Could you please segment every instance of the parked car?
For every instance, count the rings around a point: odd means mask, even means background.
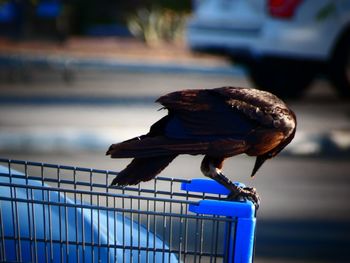
[[[243,64],[247,67],[251,80],[260,88],[271,91],[281,96],[299,96],[319,72],[327,75],[342,96],[350,96],[350,0],[344,0],[239,0],[203,0],[194,2],[194,14],[187,26],[187,37],[190,48],[195,51],[218,52],[229,56],[237,63]]]

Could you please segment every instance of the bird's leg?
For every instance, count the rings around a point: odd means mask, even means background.
[[[231,192],[228,196],[229,201],[230,200],[238,200],[247,199],[253,202],[257,209],[258,207],[259,209],[260,202],[260,198],[255,188],[247,187],[242,187],[235,184],[224,175],[221,171],[217,171],[217,173],[215,174],[210,174],[213,176],[210,176],[210,177],[226,187],[227,189],[231,191]]]
[[[245,187],[241,187],[235,184],[228,178],[223,174],[221,170],[224,159],[215,159],[205,156],[202,162],[201,166],[201,170],[205,176],[213,179],[232,192],[228,195],[228,199],[232,200],[236,200],[247,199],[253,202],[257,209],[259,207],[260,201],[259,195],[257,193],[255,188]]]

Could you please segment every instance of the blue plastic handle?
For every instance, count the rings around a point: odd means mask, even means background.
[[[236,263],[251,263],[253,259],[256,219],[255,216],[255,205],[250,201],[238,201],[216,200],[202,200],[195,204],[189,205],[189,211],[199,214],[204,214],[224,216],[236,219],[236,224],[228,223],[226,227],[226,233],[229,237],[229,241],[225,244],[224,253],[225,257],[223,262]],[[198,192],[214,194],[221,194],[225,195],[229,194],[229,190],[215,181],[210,179],[193,179],[191,182],[182,183],[181,189],[190,192]],[[236,183],[239,186],[244,186],[244,184]]]
[[[195,178],[197,179],[192,179],[191,181],[182,183],[181,188],[181,190],[192,192],[197,192],[213,194],[218,194],[227,195],[231,192],[230,191],[222,185],[215,181],[211,179],[199,178]],[[245,187],[245,185],[241,183],[237,182],[235,182],[235,184],[241,187]]]

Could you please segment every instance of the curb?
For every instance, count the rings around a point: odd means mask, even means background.
[[[77,58],[67,58],[60,56],[49,55],[49,56],[41,55],[8,55],[0,54],[0,67],[3,66],[12,68],[23,69],[34,66],[37,67],[46,67],[64,70],[73,70],[87,69],[102,70],[125,71],[155,73],[207,74],[220,75],[243,76],[247,73],[243,68],[238,66],[234,67],[230,65],[211,66],[209,65],[201,65],[189,63],[159,62],[141,61],[129,59]]]

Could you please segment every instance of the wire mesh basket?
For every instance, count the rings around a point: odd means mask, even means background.
[[[251,262],[253,257],[255,222],[255,210],[251,202],[232,202],[224,199],[228,190],[210,179],[195,179],[190,181],[158,177],[153,181],[132,187],[108,187],[110,183],[117,173],[110,171],[24,161],[0,159],[0,261],[29,262]]]

